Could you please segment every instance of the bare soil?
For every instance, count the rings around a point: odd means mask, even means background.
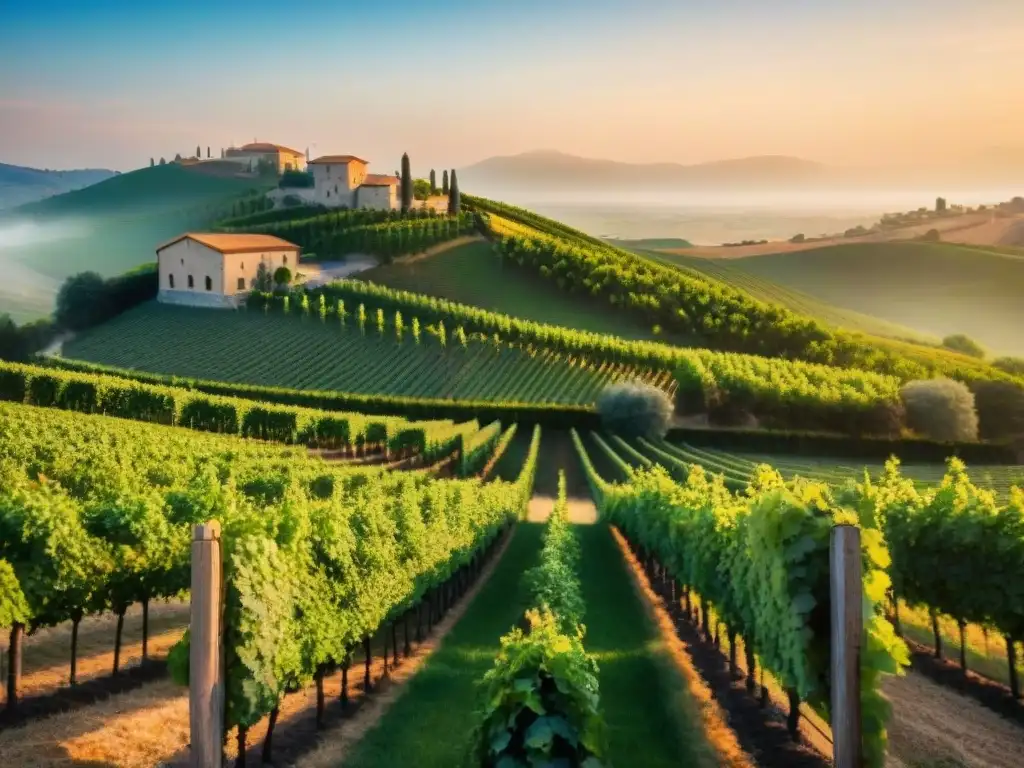
[[[82,701],[84,694],[64,689],[69,685],[72,622],[65,622],[55,627],[42,628],[24,638],[22,675],[19,693],[29,711],[43,699],[60,691],[68,701]],[[107,613],[84,618],[79,627],[77,658],[77,677],[80,684],[97,681],[111,675],[113,667],[116,615]],[[180,637],[189,621],[189,605],[186,600],[150,603],[148,654],[151,660],[162,660],[170,648]],[[132,605],[126,613],[122,634],[121,669],[127,672],[140,665],[142,660],[142,610],[140,605]],[[9,634],[0,633],[0,667],[6,670]],[[0,685],[0,702],[5,703],[6,687]],[[113,685],[109,690],[124,690],[122,685]],[[92,686],[97,693],[106,690],[101,686]],[[44,704],[43,711],[52,711]]]
[[[895,765],[960,765],[972,768],[1017,768],[1024,763],[1024,729],[997,715],[985,707],[922,675],[913,672],[903,677],[885,677],[883,691],[893,704],[893,715],[889,724],[889,751]]]
[[[111,689],[96,692],[76,710],[27,721],[21,726],[0,729],[0,765],[27,768],[147,768],[154,766],[184,768],[189,765],[189,719],[187,690],[164,678],[113,696]],[[349,746],[378,721],[401,691],[401,684],[412,676],[449,631],[481,585],[488,578],[507,543],[507,537],[497,547],[476,581],[433,628],[418,645],[414,642],[416,622],[412,616],[409,626],[412,654],[407,658],[403,656],[404,624],[396,625],[400,659],[396,666],[390,629],[385,629],[373,640],[370,673],[372,695],[368,696],[364,684],[364,657],[357,652],[348,675],[349,704],[345,709],[341,704],[341,672],[337,669],[324,678],[325,710],[324,731],[316,728],[316,689],[312,686],[284,697],[274,735],[273,765],[337,765],[341,748]],[[262,761],[262,748],[269,721],[265,718],[247,733],[246,765],[250,766],[271,765]],[[137,667],[125,676],[95,680],[96,685],[113,686],[111,680],[122,681],[145,674],[165,674],[165,663]],[[237,730],[227,733],[225,752],[229,766],[237,756]],[[382,657],[387,637],[388,661]]]

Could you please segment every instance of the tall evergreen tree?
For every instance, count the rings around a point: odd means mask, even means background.
[[[437,190],[436,181],[436,173],[434,169],[430,170],[429,178],[430,190],[431,194],[435,194]]]
[[[449,194],[449,180],[448,171],[446,168],[443,172],[442,185],[442,194],[447,195]]]
[[[413,194],[413,182],[408,154],[404,152],[401,162],[401,207],[403,212],[407,212],[412,208]]]
[[[201,148],[198,144],[196,150],[196,158],[199,159],[202,157]]]
[[[153,157],[151,157],[150,160],[150,167],[154,167],[155,165],[155,161]]]
[[[211,150],[210,146],[207,146],[206,155],[207,159],[210,159],[211,157]]]
[[[460,211],[460,194],[458,186],[456,171],[452,168],[451,175],[451,183],[450,187],[448,211],[449,215],[458,215]]]

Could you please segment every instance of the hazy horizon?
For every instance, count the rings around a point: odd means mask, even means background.
[[[261,139],[317,153],[352,152],[368,158],[374,168],[390,172],[406,150],[417,168],[463,167],[484,158],[548,147],[583,156],[634,162],[698,162],[763,155],[787,155],[838,166],[922,169],[979,162],[999,149],[1024,156],[1024,103],[1013,97],[1013,78],[1024,66],[1024,4],[1007,0],[860,2],[786,0],[770,5],[749,0],[681,4],[667,0],[565,0],[554,6],[534,0],[499,6],[453,0],[429,6],[412,2],[325,4],[152,2],[142,6],[110,0],[86,5],[63,0],[44,0],[5,9],[0,46],[0,161],[40,168],[107,168],[124,171],[147,165],[149,160]]]

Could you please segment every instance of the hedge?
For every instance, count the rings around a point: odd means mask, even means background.
[[[670,442],[683,442],[694,446],[753,453],[774,454],[788,454],[884,461],[895,455],[905,462],[945,462],[950,456],[956,456],[970,464],[1014,465],[1018,463],[1016,453],[1010,445],[1003,443],[952,443],[916,438],[889,439],[791,431],[767,431],[736,429],[721,430],[677,427],[669,430],[665,439]]]
[[[443,419],[459,421],[477,420],[483,423],[499,420],[504,423],[519,423],[525,426],[541,425],[554,428],[596,429],[600,427],[600,419],[594,408],[577,405],[520,403],[516,402],[456,400],[348,393],[333,391],[303,390],[195,379],[134,371],[60,358],[48,358],[37,365],[71,371],[86,372],[234,398],[241,398],[328,411],[350,411],[368,415],[389,415],[417,421]]]

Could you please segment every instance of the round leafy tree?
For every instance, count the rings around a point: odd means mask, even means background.
[[[969,441],[977,439],[979,424],[974,395],[963,383],[943,378],[908,382],[901,390],[901,397],[906,409],[907,423],[915,432],[936,440],[949,441]]]
[[[597,401],[597,407],[604,425],[607,430],[627,436],[663,437],[669,428],[673,411],[673,403],[667,393],[657,387],[637,382],[616,384],[606,388]]]
[[[282,286],[288,285],[291,281],[292,277],[291,271],[285,266],[281,266],[274,271],[274,281],[277,285]]]

